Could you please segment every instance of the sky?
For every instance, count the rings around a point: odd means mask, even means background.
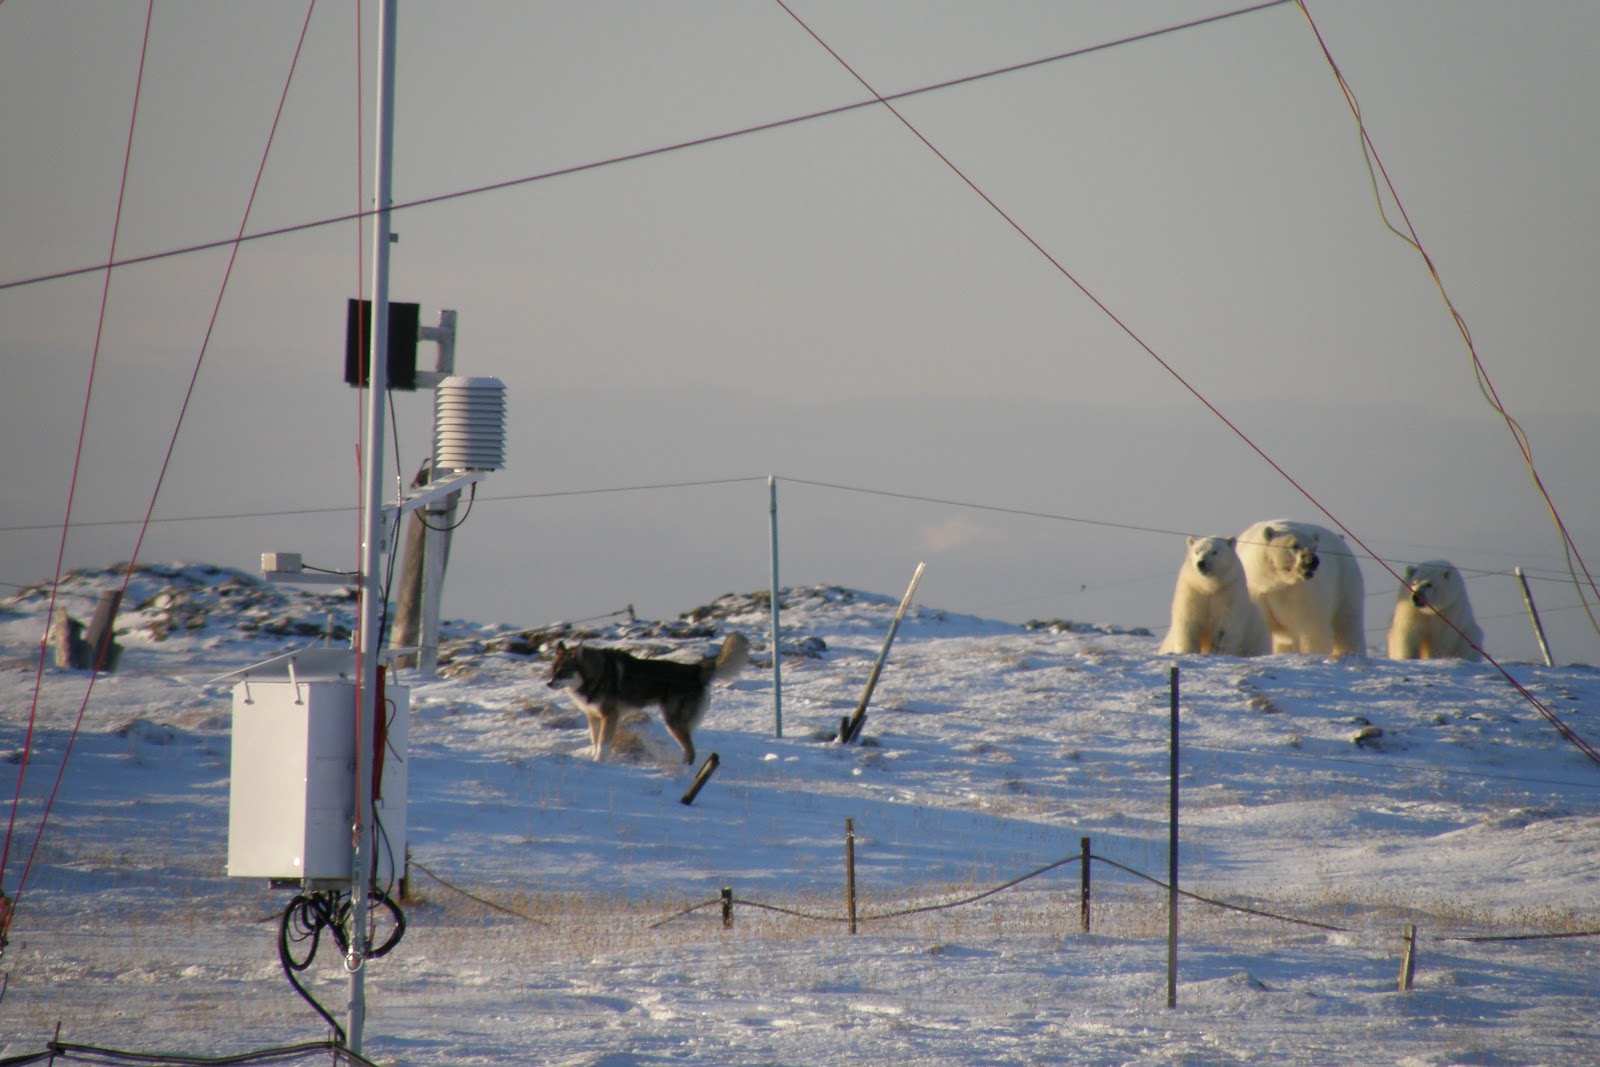
[[[1009,621],[1055,617],[1164,630],[1186,534],[1224,535],[1276,516],[1343,526],[1366,547],[1367,633],[1379,648],[1397,583],[1380,565],[1449,557],[1465,571],[1490,653],[1519,660],[1539,656],[1512,567],[1525,569],[1557,662],[1598,662],[1600,641],[1578,604],[1553,522],[1503,419],[1484,402],[1465,343],[1422,257],[1386,228],[1352,113],[1304,13],[1292,3],[897,100],[901,118],[876,105],[729,138],[723,135],[869,100],[894,94],[1068,53],[1234,10],[1228,3],[791,3],[402,3],[398,26],[394,196],[395,212],[391,296],[459,314],[458,373],[501,378],[508,396],[507,466],[483,482],[453,546],[445,615],[531,625],[634,609],[655,618],[771,584],[770,476],[777,476],[779,581],[899,593],[924,561],[919,602]],[[0,294],[1,592],[52,576],[72,488],[65,566],[190,559],[256,570],[262,551],[297,551],[317,567],[356,567],[360,403],[342,380],[344,304],[370,281],[370,243],[354,220],[296,231],[225,248],[33,283],[109,260],[139,257],[232,238],[256,233],[355,214],[371,200],[376,5],[342,5],[156,2],[128,152],[146,5],[13,0],[0,6]],[[1587,561],[1595,546],[1596,264],[1596,8],[1585,4],[1320,2],[1307,6],[1502,403],[1529,433],[1538,474]],[[430,447],[430,398],[397,395],[385,472],[408,480]],[[282,97],[283,106],[253,201],[250,193]]]

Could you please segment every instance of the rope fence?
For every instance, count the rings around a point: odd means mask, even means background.
[[[1054,871],[1082,863],[1085,857],[1165,891],[1171,888],[1168,882],[1103,855],[1087,853],[1065,857],[971,894],[949,900],[852,915],[798,909],[763,901],[732,896],[732,889],[724,889],[721,896],[684,906],[646,924],[646,929],[657,930],[696,913],[721,907],[724,927],[732,927],[733,908],[742,907],[807,921],[839,925],[878,922],[970,906]],[[1333,933],[1349,934],[1361,932],[1356,928],[1284,914],[1191,892],[1180,887],[1177,895],[1191,902],[1225,911]],[[1600,937],[1600,928],[1577,931],[1483,935],[1456,934],[1435,936],[1434,941],[1466,943],[1503,943]],[[410,864],[445,888],[494,911],[543,926],[555,925],[495,903],[444,879],[413,859]],[[1083,888],[1083,932],[1090,932],[1088,905],[1089,880],[1086,867]]]

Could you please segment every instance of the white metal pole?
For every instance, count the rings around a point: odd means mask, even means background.
[[[390,220],[397,0],[381,0],[379,22],[379,72],[375,175],[373,286],[370,364],[362,460],[363,528],[360,566],[362,579],[359,623],[357,725],[349,955],[345,963],[350,976],[347,1037],[349,1050],[360,1055],[365,1014],[364,973],[368,943],[368,897],[375,853],[373,795],[373,751],[380,638],[378,631],[383,608],[382,559],[385,548],[385,524],[382,506],[382,463],[387,376]]]
[[[771,551],[771,643],[773,662],[772,668],[774,701],[775,737],[782,738],[781,639],[779,593],[779,563],[777,493],[775,476],[769,475]]]
[[[1170,669],[1169,842],[1168,933],[1167,995],[1167,1008],[1177,1008],[1177,978],[1179,883],[1180,752],[1179,728],[1180,724],[1179,668],[1175,666]]]

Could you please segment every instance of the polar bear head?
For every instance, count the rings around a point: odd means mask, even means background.
[[[1465,599],[1464,582],[1456,568],[1447,560],[1433,560],[1405,567],[1399,599],[1408,599],[1420,612],[1437,615],[1441,608],[1448,614]]]
[[[1318,554],[1319,532],[1300,530],[1286,526],[1269,526],[1264,527],[1263,538],[1265,543],[1264,556],[1271,570],[1286,584],[1311,579],[1321,563]]]
[[[1204,586],[1218,586],[1228,584],[1242,574],[1242,564],[1236,554],[1236,538],[1202,537],[1189,536],[1186,568],[1192,571]]]

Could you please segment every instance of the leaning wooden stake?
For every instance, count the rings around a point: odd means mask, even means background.
[[[733,925],[733,891],[731,887],[722,887],[721,892],[721,902],[722,924],[725,929],[731,929]]]
[[[1514,572],[1520,584],[1525,605],[1532,621],[1537,640],[1541,650],[1546,666],[1553,666],[1553,660],[1546,639],[1544,630],[1527,582],[1520,565],[1514,567]]]
[[[907,611],[925,567],[925,562],[919,562],[909,586],[899,606],[855,712],[841,732],[839,743],[846,744],[852,742],[860,735],[866,715],[866,711],[897,631]]]
[[[685,805],[691,805],[703,787],[717,768],[720,762],[718,754],[713,752],[703,764],[690,788],[681,799],[681,803]]]

